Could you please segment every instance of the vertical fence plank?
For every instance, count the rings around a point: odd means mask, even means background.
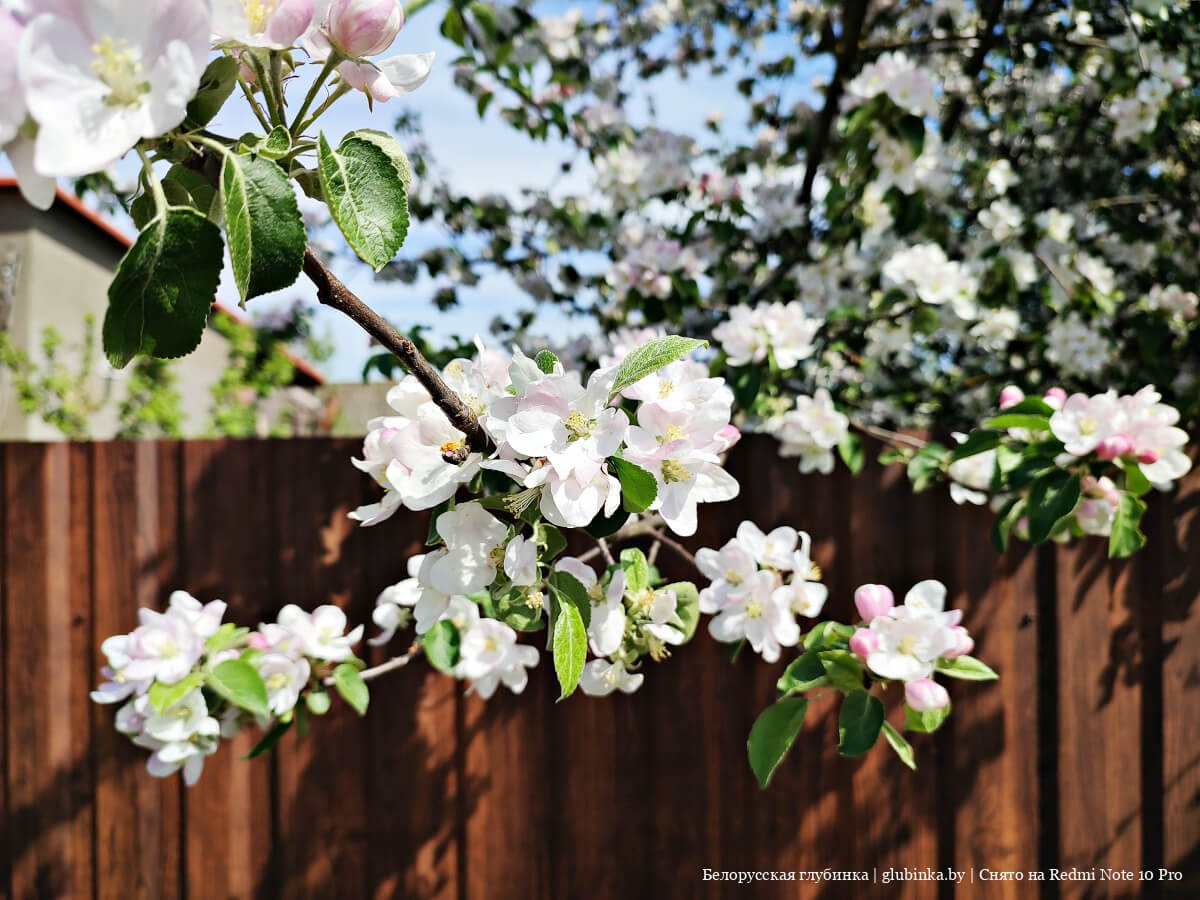
[[[95,562],[95,615],[93,639],[100,662],[99,643],[109,636],[128,632],[137,626],[137,608],[163,609],[177,573],[178,443],[116,442],[93,445],[95,476],[92,481],[93,555]],[[113,728],[114,706],[96,706],[92,713],[96,765],[95,836],[97,855],[97,898],[166,898],[180,896],[180,778],[154,779],[145,772],[146,751],[133,745]]]
[[[91,615],[90,520],[87,492],[90,465],[87,446],[63,444],[9,446],[6,452],[5,480],[6,508],[20,513],[9,518],[5,532],[6,659],[7,765],[12,892],[14,897],[83,896],[90,894],[93,877],[90,738],[87,692],[91,681]]]
[[[955,708],[946,726],[949,761],[942,811],[953,834],[953,865],[958,871],[985,868],[1001,871],[1027,871],[1036,867],[1038,858],[1038,810],[1037,649],[1035,618],[1037,611],[1036,551],[1015,541],[1007,554],[997,558],[989,539],[991,517],[986,510],[965,507],[953,511],[942,530],[946,577],[954,607],[964,609],[964,623],[976,641],[975,655],[997,670],[1000,681],[981,683],[946,680]],[[989,885],[988,897],[1017,899],[1029,895],[1026,883],[1003,881]],[[957,895],[967,897],[975,889],[967,885]]]
[[[293,728],[277,745],[277,811],[276,860],[283,897],[365,896],[367,892],[366,837],[367,827],[364,773],[366,769],[365,724],[332,690],[334,702],[328,715],[310,720],[310,734],[301,738]],[[348,463],[354,442],[293,440],[269,444],[274,472],[320,473],[319,477],[278,479],[274,496],[277,519],[275,607],[292,602],[307,610],[329,603],[345,609],[350,627],[370,622],[370,605],[361,588],[359,544],[350,539],[358,525],[346,517],[361,487],[362,474]]]
[[[223,599],[228,602],[227,621],[250,625],[273,618],[275,611],[272,591],[275,511],[269,444],[261,441],[194,441],[183,444],[183,533],[180,537],[184,586],[201,600]],[[196,898],[274,896],[278,885],[271,868],[272,820],[272,757],[265,755],[245,762],[241,759],[262,736],[258,729],[250,725],[207,759],[202,779],[185,793],[185,862],[187,895]],[[290,479],[298,479],[303,473],[288,473]]]
[[[1129,566],[1109,563],[1103,541],[1081,541],[1057,550],[1059,721],[1060,861],[1064,868],[1090,869],[1097,866],[1139,870],[1141,859],[1140,744],[1135,735],[1140,718],[1139,685],[1126,676],[1112,677],[1121,666],[1134,664],[1122,635],[1136,636],[1140,630],[1136,605],[1129,609],[1123,601]]]
[[[1151,502],[1160,506],[1158,528],[1150,537],[1160,541],[1161,552],[1162,686],[1162,757],[1161,772],[1163,785],[1162,862],[1167,868],[1183,873],[1183,880],[1165,885],[1175,897],[1193,897],[1200,894],[1200,664],[1197,659],[1200,642],[1200,565],[1197,561],[1197,549],[1200,545],[1200,470],[1194,470],[1180,485],[1174,498],[1154,497]]]
[[[367,868],[371,896],[379,900],[401,897],[423,900],[455,900],[459,895],[458,879],[460,818],[464,813],[459,800],[457,682],[432,669],[423,657],[417,657],[411,664],[370,683],[371,705],[366,723],[369,734],[367,768]],[[401,512],[383,525],[357,529],[349,540],[356,542],[363,569],[360,591],[369,607],[382,589],[407,577],[406,560],[425,551],[429,515]],[[370,649],[372,665],[406,652],[414,633],[410,625],[385,646]],[[360,475],[356,490],[346,495],[364,503],[376,501],[379,491],[374,483]]]

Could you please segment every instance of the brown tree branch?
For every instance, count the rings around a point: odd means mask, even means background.
[[[973,82],[982,70],[987,55],[995,44],[998,36],[994,31],[1003,11],[1004,0],[984,0],[980,5],[983,24],[978,33],[978,45],[963,70],[967,79]],[[947,143],[954,133],[966,108],[966,98],[961,94],[957,94],[952,100],[941,122],[940,131],[944,143]]]
[[[319,302],[342,312],[398,358],[408,371],[416,377],[455,428],[464,433],[469,449],[483,453],[489,445],[489,440],[477,417],[463,401],[445,382],[412,341],[400,334],[381,317],[360,300],[348,287],[335,276],[310,247],[306,247],[303,270],[316,287]]]

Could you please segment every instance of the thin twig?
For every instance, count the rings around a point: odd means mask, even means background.
[[[316,287],[319,302],[338,310],[346,315],[397,357],[409,372],[415,376],[455,428],[464,433],[469,449],[482,452],[487,449],[489,441],[486,433],[474,413],[445,382],[412,341],[404,337],[382,318],[359,299],[351,290],[332,273],[311,248],[307,246],[302,269]]]
[[[394,670],[405,666],[415,658],[421,654],[422,650],[419,644],[414,643],[410,648],[407,653],[401,656],[394,657],[379,665],[365,669],[359,673],[363,681],[368,681]],[[334,685],[333,676],[329,676],[323,682],[328,685]]]
[[[654,565],[657,559],[657,557],[662,545],[661,541],[656,539],[652,544],[647,555],[647,560],[650,565]]]
[[[849,418],[850,425],[856,429],[867,435],[884,441],[895,446],[905,446],[917,449],[924,448],[928,442],[918,438],[870,424],[854,418]]]
[[[603,555],[608,565],[615,565],[615,560],[609,547],[605,539],[600,537],[597,541],[598,548]]]
[[[659,530],[651,527],[647,532],[655,537],[656,542],[660,542],[670,548],[688,562],[694,566],[696,563],[695,556],[680,543]]]
[[[973,83],[982,70],[987,56],[999,37],[995,32],[996,26],[1000,19],[1004,8],[1004,0],[990,0],[980,5],[983,24],[977,34],[979,42],[974,52],[963,68],[964,79]],[[957,94],[953,98],[941,121],[939,130],[943,143],[948,143],[956,130],[966,107],[966,98],[961,94]]]

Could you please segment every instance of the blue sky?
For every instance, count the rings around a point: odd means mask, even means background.
[[[439,169],[463,192],[504,192],[515,195],[519,187],[545,185],[572,154],[571,147],[555,139],[537,143],[502,123],[493,108],[481,122],[471,98],[453,86],[450,63],[461,51],[438,33],[444,5],[436,2],[410,18],[390,52],[437,51],[431,78],[416,92],[368,110],[360,94],[346,97],[322,118],[320,127],[334,138],[356,128],[371,127],[390,131],[398,115],[408,108],[420,113],[425,137]],[[404,331],[418,324],[430,327],[433,339],[484,333],[497,312],[529,307],[530,301],[504,277],[488,277],[472,288],[459,288],[459,307],[440,314],[428,299],[434,291],[426,281],[411,285],[376,282],[367,265],[341,265],[337,273],[370,305]],[[642,99],[625,110],[635,124],[647,123],[646,97],[656,106],[656,125],[675,131],[701,136],[705,116],[716,108],[726,112],[724,139],[742,139],[745,101],[734,88],[741,73],[734,71],[716,79],[699,72],[685,81],[671,71],[646,84]],[[337,352],[322,367],[331,380],[359,380],[369,341],[357,327],[333,310],[318,308],[316,326],[333,338]],[[586,319],[570,319],[557,309],[543,307],[533,330],[557,338],[589,332]],[[218,132],[235,135],[257,127],[245,105],[231,102],[211,126]],[[416,256],[443,239],[434,226],[416,222],[399,257]],[[249,314],[311,297],[304,279],[296,288],[250,301]],[[829,68],[820,64],[798,72],[787,100],[812,99],[811,79]],[[586,191],[589,167],[577,164],[564,183]],[[535,14],[555,14],[578,5],[557,0],[535,4]],[[236,305],[236,294],[227,268],[218,297],[228,305]],[[307,88],[307,74],[288,90],[296,103]],[[136,171],[136,161],[124,160],[121,170]],[[791,38],[770,38],[776,50]],[[585,13],[596,5],[582,3]]]

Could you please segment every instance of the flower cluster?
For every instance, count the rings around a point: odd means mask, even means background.
[[[820,571],[810,559],[810,535],[783,525],[765,534],[751,521],[743,521],[734,536],[718,550],[703,548],[696,553],[696,568],[713,583],[699,592],[699,611],[715,616],[709,623],[709,632],[716,640],[726,643],[745,641],[768,662],[776,662],[783,647],[795,646],[801,635],[795,616],[813,618],[820,614],[827,597],[827,587],[820,583]]]
[[[670,528],[683,535],[695,533],[697,504],[732,499],[738,492],[737,482],[721,468],[720,457],[739,437],[730,423],[733,396],[720,379],[708,378],[704,366],[681,359],[619,384],[621,366],[598,369],[584,382],[546,350],[535,361],[517,350],[507,368],[493,355],[481,350],[475,361],[456,360],[447,368],[446,379],[477,415],[496,448],[487,459],[465,447],[465,436],[454,427],[415,379],[406,379],[389,392],[388,400],[398,415],[371,421],[362,459],[354,462],[386,488],[384,499],[351,514],[365,524],[374,524],[390,516],[400,505],[419,511],[448,500],[482,470],[506,477],[524,490],[509,502],[537,506],[548,521],[560,527],[586,527],[596,519],[616,516],[622,501],[622,477],[653,479],[647,508],[660,514]]]
[[[822,319],[808,315],[799,301],[786,304],[779,303],[734,306],[730,311],[729,318],[714,329],[713,336],[727,355],[729,365],[737,367],[769,360],[783,371],[792,368],[815,353],[814,340],[823,323]]]
[[[854,596],[856,608],[863,622],[849,639],[848,647],[867,667],[871,673],[879,678],[904,682],[907,707],[921,714],[947,707],[950,701],[946,690],[931,678],[938,667],[970,653],[975,643],[960,623],[962,614],[960,610],[945,611],[946,588],[940,581],[926,579],[909,590],[902,605],[895,605],[893,592],[885,585],[871,584],[860,586]]]
[[[108,664],[100,670],[106,680],[90,695],[95,702],[105,704],[123,703],[115,717],[116,729],[152,753],[146,766],[150,774],[161,778],[181,770],[186,784],[193,785],[202,773],[205,758],[216,751],[221,738],[231,738],[243,725],[253,720],[268,733],[263,743],[270,746],[298,716],[324,713],[330,705],[323,681],[330,675],[342,696],[361,713],[366,708],[366,692],[351,647],[361,639],[362,625],[345,634],[346,616],[337,606],[322,606],[309,613],[292,604],[281,609],[275,623],[262,624],[255,632],[222,621],[227,605],[220,600],[204,604],[182,590],[171,594],[166,612],[140,609],[138,627],[128,634],[109,637],[100,646]]]
[[[767,420],[765,431],[780,440],[780,455],[784,457],[800,457],[799,467],[801,472],[817,471],[824,474],[832,472],[834,465],[833,451],[849,437],[849,418],[836,409],[828,391],[822,388],[817,390],[812,397],[801,395],[796,397],[794,407]]]

